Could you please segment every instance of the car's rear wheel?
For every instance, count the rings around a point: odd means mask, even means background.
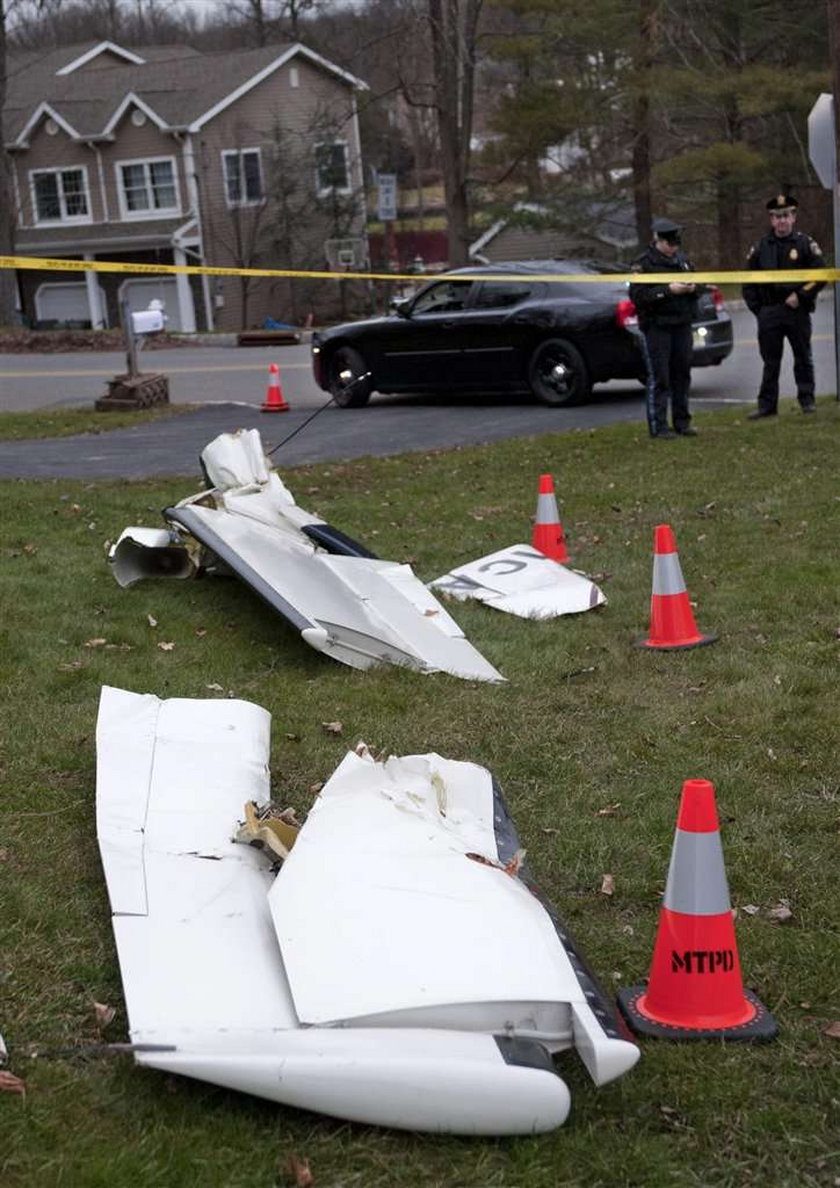
[[[529,385],[535,397],[543,403],[553,407],[570,406],[586,402],[591,394],[591,386],[585,361],[576,347],[570,342],[560,339],[548,339],[538,345],[531,358],[528,373]]]
[[[350,345],[337,348],[331,357],[329,365],[330,384],[329,390],[335,403],[341,408],[356,408],[366,406],[372,391],[372,380],[362,354]]]

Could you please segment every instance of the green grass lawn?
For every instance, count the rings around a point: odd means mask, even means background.
[[[235,581],[159,582],[118,589],[105,562],[106,545],[128,524],[159,525],[159,508],[192,492],[190,482],[4,482],[2,492],[2,800],[0,804],[0,1025],[27,1096],[0,1094],[0,1184],[12,1186],[266,1188],[287,1182],[283,1169],[291,1151],[309,1160],[317,1188],[471,1188],[832,1186],[840,1182],[840,1041],[822,1032],[840,1016],[838,686],[840,675],[840,567],[838,555],[840,405],[824,399],[813,419],[785,409],[776,422],[746,423],[742,411],[699,415],[697,439],[651,443],[637,424],[511,442],[485,447],[284,470],[297,502],[429,580],[458,563],[529,537],[540,472],[554,473],[573,564],[600,577],[609,605],[598,611],[545,624],[516,620],[476,605],[451,608],[470,639],[509,679],[500,687],[394,670],[352,672],[317,653]],[[404,1134],[335,1121],[133,1066],[129,1058],[65,1052],[128,1035],[94,824],[96,710],[102,683],[166,697],[238,696],[266,706],[273,715],[273,797],[305,814],[317,785],[359,739],[396,754],[431,751],[491,767],[504,790],[534,873],[607,988],[636,983],[647,974],[683,779],[702,776],[715,782],[744,976],[780,1022],[780,1040],[762,1047],[644,1042],[640,1065],[618,1082],[596,1091],[573,1053],[559,1061],[574,1100],[568,1124],[549,1136],[491,1141]],[[700,629],[721,635],[712,647],[670,654],[641,652],[632,645],[647,625],[653,525],[671,522]],[[100,1031],[92,1003],[114,1005],[117,1017]],[[785,924],[768,914],[782,903],[793,913]],[[326,734],[322,722],[342,721],[343,737]],[[615,877],[611,898],[599,891],[605,872]]]
[[[69,436],[82,433],[101,433],[183,414],[198,406],[188,404],[168,405],[123,412],[97,412],[91,407],[42,411],[6,412],[0,413],[0,440],[22,440]]]

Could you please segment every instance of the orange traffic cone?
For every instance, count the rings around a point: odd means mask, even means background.
[[[260,408],[262,412],[276,413],[289,411],[290,405],[285,401],[282,391],[280,382],[279,367],[275,362],[269,366],[269,379],[265,401]]]
[[[762,1003],[743,986],[721,844],[714,788],[708,780],[694,779],[684,783],[666,887],[648,984],[618,991],[620,1007],[631,1027],[640,1034],[678,1040],[717,1037],[734,1040],[771,1040],[777,1033],[777,1024]]]
[[[532,542],[533,547],[555,561],[563,563],[569,559],[555,496],[553,477],[549,474],[543,474],[539,481],[538,498]]]
[[[711,643],[718,639],[716,635],[702,635],[697,629],[681,569],[673,531],[669,525],[657,525],[654,530],[654,551],[653,584],[651,602],[650,630],[647,638],[638,642],[640,647],[665,650],[686,649]]]

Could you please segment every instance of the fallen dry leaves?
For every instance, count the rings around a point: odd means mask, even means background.
[[[840,1039],[840,1020],[831,1023],[822,1030],[822,1034],[830,1038],[836,1039]]]
[[[151,614],[147,614],[147,620],[149,627],[154,628],[158,626],[158,620]]]
[[[0,1091],[14,1093],[24,1096],[26,1090],[25,1081],[10,1072],[6,1070],[0,1070]]]
[[[784,901],[780,901],[779,905],[767,911],[767,918],[773,923],[785,923],[789,921],[793,918],[793,913],[788,904]]]
[[[293,1152],[288,1156],[285,1169],[287,1182],[297,1188],[311,1188],[315,1183],[314,1177],[311,1171],[308,1159],[299,1156]]]
[[[167,652],[173,651],[175,648],[175,643],[171,641],[159,641],[156,646],[159,650]]]
[[[103,1003],[95,1001],[91,1004],[97,1026],[102,1029],[108,1026],[113,1020],[115,1016],[115,1008]]]
[[[615,802],[615,803],[607,805],[600,809],[595,813],[596,817],[611,817],[616,816],[621,806],[621,802]]]
[[[321,724],[326,733],[334,735],[341,735],[343,732],[343,724],[339,721],[333,721],[331,722],[322,722]]]
[[[108,642],[104,637],[96,637],[85,641],[83,647],[90,649],[103,646]]]
[[[614,876],[609,873],[605,873],[602,877],[602,881],[600,891],[603,895],[612,896],[615,890],[615,885]]]

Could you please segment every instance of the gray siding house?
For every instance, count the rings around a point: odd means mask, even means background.
[[[204,264],[220,267],[299,269],[361,267],[366,261],[364,192],[356,97],[365,84],[299,43],[241,52],[203,54],[182,45],[131,49],[105,42],[10,57],[5,129],[11,164],[18,255],[141,263]],[[294,302],[329,308],[338,301],[335,282],[292,286],[285,280],[20,270],[18,275],[22,314],[30,324],[80,323],[98,327],[118,324],[120,299],[127,296],[132,308],[145,308],[153,296],[164,300],[170,329],[233,329],[260,324],[267,315],[288,322],[304,315]]]

